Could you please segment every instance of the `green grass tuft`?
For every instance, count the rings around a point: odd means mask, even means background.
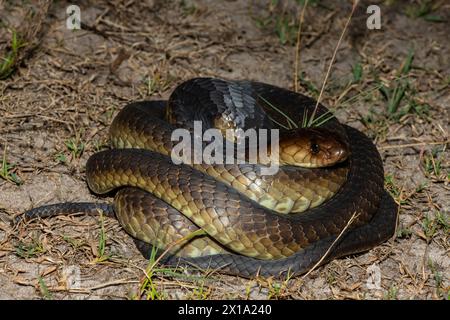
[[[272,121],[281,127],[287,130],[295,129],[299,128],[318,127],[324,124],[333,118],[334,116],[331,110],[330,110],[318,116],[313,118],[314,117],[308,118],[306,115],[306,108],[304,111],[303,119],[302,123],[297,123],[291,119],[288,115],[279,108],[266,99],[260,95],[258,95],[261,100],[269,107],[274,110],[286,119],[287,126],[281,123],[269,116]]]
[[[18,185],[22,184],[22,181],[16,173],[15,170],[16,169],[15,165],[11,164],[12,163],[7,162],[7,158],[6,156],[7,152],[7,148],[5,145],[5,147],[0,168],[0,177],[5,180],[8,181],[12,182]]]
[[[410,71],[412,67],[414,56],[414,51],[410,49],[407,56],[398,71],[396,78],[388,85],[381,84],[379,90],[387,102],[387,111],[388,117],[392,118],[397,119],[406,112],[399,112],[399,108],[403,99],[407,93],[410,89],[410,85],[407,76]],[[411,106],[410,108],[407,110],[411,110]]]
[[[47,286],[44,280],[40,275],[38,278],[38,280],[40,291],[45,301],[46,300],[52,300],[53,298],[53,297],[50,291],[49,291]]]
[[[362,66],[359,62],[355,64],[352,69],[353,79],[352,83],[357,83],[361,81],[362,80],[363,70]]]
[[[97,251],[97,256],[94,261],[94,263],[101,263],[106,261],[110,259],[111,257],[110,255],[106,254],[106,243],[107,237],[104,225],[104,217],[102,211],[99,212],[100,216],[99,218],[100,220],[100,231],[98,244]]]
[[[65,145],[70,152],[71,152],[72,156],[73,159],[78,158],[80,158],[83,153],[85,149],[85,144],[78,138],[71,138],[65,142]]]
[[[387,292],[385,294],[385,299],[390,300],[397,300],[398,298],[398,289],[395,285],[391,285]]]
[[[448,21],[443,17],[432,13],[439,10],[439,5],[440,5],[438,1],[426,0],[421,0],[405,6],[405,13],[408,17],[416,19],[417,18],[422,18],[426,21],[431,22],[444,22]]]
[[[36,257],[40,255],[46,251],[43,245],[39,240],[35,239],[34,239],[29,243],[21,242],[16,246],[15,251],[16,255],[22,258],[29,258]]]
[[[21,48],[25,47],[26,43],[23,42],[18,34],[15,30],[11,30],[12,36],[9,50],[3,58],[0,58],[0,80],[3,80],[9,77],[14,71],[17,65],[19,52]]]

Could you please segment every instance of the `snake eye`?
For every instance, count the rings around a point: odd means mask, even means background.
[[[320,149],[319,145],[315,142],[313,141],[311,144],[311,152],[314,154],[318,154],[320,150]]]

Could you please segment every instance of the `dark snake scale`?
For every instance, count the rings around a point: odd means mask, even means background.
[[[99,209],[111,216],[115,216],[126,231],[135,239],[138,248],[148,259],[153,246],[160,248],[159,253],[178,240],[161,261],[166,265],[187,265],[245,277],[298,275],[306,272],[317,264],[323,264],[335,258],[368,250],[388,240],[395,233],[398,211],[396,203],[384,189],[384,174],[382,160],[374,144],[364,134],[353,128],[339,123],[334,117],[321,126],[337,139],[345,142],[350,152],[347,160],[330,167],[309,169],[285,166],[274,176],[261,176],[256,173],[258,165],[174,165],[169,156],[173,144],[170,140],[170,132],[176,127],[189,127],[193,120],[211,122],[208,112],[212,105],[218,112],[237,123],[245,118],[244,128],[261,124],[265,128],[278,128],[282,133],[288,129],[278,123],[286,123],[286,117],[268,107],[265,102],[269,101],[281,109],[289,118],[298,123],[312,114],[316,102],[300,94],[263,83],[246,81],[229,81],[207,78],[196,78],[177,86],[168,101],[139,102],[128,105],[118,114],[111,125],[110,136],[114,149],[99,152],[91,156],[86,165],[87,182],[93,193],[102,194],[118,189],[114,204],[74,203],[54,204],[33,209],[24,213],[26,218],[43,217],[78,212],[96,213]],[[200,228],[206,233],[183,242],[179,242]],[[316,116],[327,114],[327,109],[321,105]],[[186,110],[187,105],[195,105],[197,112]],[[172,125],[165,121],[167,115],[171,120]],[[270,114],[270,121],[263,115]]]

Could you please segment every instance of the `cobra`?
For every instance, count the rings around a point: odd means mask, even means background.
[[[126,106],[115,118],[110,128],[110,137],[114,149],[99,152],[91,156],[86,165],[87,182],[93,192],[100,195],[117,189],[114,204],[72,203],[55,204],[33,209],[24,214],[25,219],[77,212],[95,213],[100,209],[117,218],[122,226],[135,240],[139,250],[148,257],[153,246],[163,250],[168,247],[170,255],[165,255],[161,262],[168,265],[193,265],[200,268],[210,268],[243,277],[297,275],[338,257],[367,250],[389,239],[394,234],[397,218],[397,205],[384,189],[384,173],[381,158],[374,144],[360,131],[341,124],[333,116],[319,127],[292,129],[290,123],[303,123],[314,114],[319,117],[329,113],[322,105],[314,112],[315,101],[303,95],[264,83],[248,81],[229,81],[211,78],[195,78],[180,84],[167,101],[138,102]],[[202,121],[205,128],[217,126],[221,129],[234,128],[263,128],[280,130],[280,157],[284,165],[274,176],[263,176],[258,173],[262,164],[208,164],[174,165],[169,154],[173,145],[169,135],[176,128],[183,127],[192,130],[194,121]],[[177,243],[200,229],[205,234]]]

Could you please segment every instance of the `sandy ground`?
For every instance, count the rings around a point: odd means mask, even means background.
[[[449,34],[450,6],[443,1],[421,8],[426,1],[378,1],[382,10],[382,30],[367,30],[365,4],[361,3],[338,52],[323,98],[324,104],[336,110],[339,119],[365,132],[375,141],[385,163],[386,185],[400,205],[399,224],[396,237],[364,254],[337,260],[317,269],[307,276],[280,282],[269,279],[244,279],[216,274],[189,276],[153,270],[149,279],[144,276],[147,263],[134,247],[133,242],[114,220],[80,216],[60,217],[11,228],[11,219],[25,210],[47,203],[98,200],[87,188],[84,176],[85,164],[90,155],[107,145],[107,130],[112,118],[126,103],[134,100],[166,98],[177,84],[192,77],[203,76],[257,80],[293,89],[296,25],[300,7],[296,1],[80,1],[82,30],[74,31],[66,29],[66,1],[30,5],[28,1],[0,2],[0,57],[11,51],[12,30],[16,30],[23,42],[17,53],[17,68],[0,83],[0,152],[2,159],[0,186],[0,299],[182,298],[203,299],[237,298],[284,299],[448,299],[450,294],[449,222],[448,217],[450,203],[448,135],[450,95],[450,38]],[[306,11],[300,55],[301,92],[316,98],[334,49],[351,9],[351,3],[331,1],[311,1]],[[98,246],[103,226],[107,238],[104,255]],[[404,88],[399,104],[395,104],[395,95]],[[389,105],[399,108],[388,113]],[[386,87],[388,99],[381,92]]]

